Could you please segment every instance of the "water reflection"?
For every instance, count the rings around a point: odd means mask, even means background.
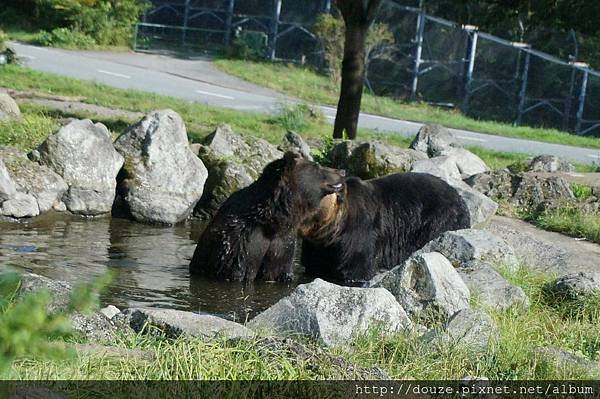
[[[288,285],[272,283],[256,283],[250,286],[234,283],[215,282],[200,278],[190,278],[188,264],[194,250],[196,241],[204,226],[203,222],[191,222],[181,226],[163,227],[143,225],[125,219],[113,218],[88,219],[62,214],[47,214],[30,221],[19,223],[0,222],[0,263],[8,263],[48,277],[67,281],[73,284],[88,281],[109,271],[113,271],[114,279],[103,296],[103,302],[114,304],[120,307],[133,306],[155,306],[212,313],[233,319],[242,320],[267,307],[288,293],[299,281],[295,281]]]

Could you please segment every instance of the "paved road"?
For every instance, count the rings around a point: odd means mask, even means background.
[[[293,100],[271,90],[256,86],[225,74],[217,70],[208,59],[201,58],[189,60],[164,56],[125,52],[120,53],[106,52],[84,52],[55,49],[12,43],[17,52],[29,67],[38,70],[81,79],[98,81],[115,87],[152,92],[216,106],[246,111],[269,113],[276,111],[282,103]],[[458,129],[451,129],[464,145],[476,145],[499,151],[507,151],[534,154],[552,154],[580,163],[600,162],[600,150],[590,149],[489,135]],[[413,136],[423,124],[363,113],[361,113],[359,126],[383,132],[391,132],[407,136]],[[335,107],[320,106],[327,119],[333,121],[335,117]]]

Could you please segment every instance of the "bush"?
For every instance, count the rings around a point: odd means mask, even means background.
[[[95,44],[102,45],[125,45],[130,43],[133,31],[133,27],[149,4],[146,0],[8,0],[0,15],[10,15],[10,19],[23,21],[22,25],[37,29],[44,29],[50,32],[41,35],[39,42],[48,45],[61,45],[71,47],[88,47]]]
[[[42,31],[34,38],[33,42],[39,45],[51,47],[78,48],[89,48],[95,46],[96,44],[95,40],[91,37],[81,32],[65,28],[56,28],[50,32]]]
[[[108,282],[109,276],[99,279],[95,282],[78,287],[73,293],[68,308],[64,311],[49,313],[47,309],[53,298],[47,290],[41,290],[21,296],[18,295],[22,278],[16,273],[4,271],[0,273],[0,378],[4,378],[9,374],[14,361],[21,358],[37,359],[42,358],[59,358],[69,355],[61,341],[72,336],[73,332],[69,317],[75,312],[82,312],[87,313],[97,306],[98,293]]]
[[[267,47],[267,37],[263,32],[241,31],[236,36],[233,42],[227,50],[227,55],[232,58],[246,60],[257,60],[265,58]]]
[[[318,121],[322,119],[322,114],[308,105],[304,104],[299,104],[291,105],[287,104],[282,106],[275,121],[289,131],[295,131],[295,132],[304,130],[314,121]]]
[[[324,57],[330,71],[330,75],[334,81],[339,82],[341,79],[341,66],[343,58],[345,31],[344,21],[340,17],[335,17],[330,14],[321,14],[317,18],[312,30],[318,37],[324,52]],[[394,37],[387,24],[377,23],[372,25],[368,32],[366,42],[365,62],[374,57],[381,58],[387,57],[387,51],[395,42]]]

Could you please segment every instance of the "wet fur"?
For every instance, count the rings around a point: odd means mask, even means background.
[[[470,225],[469,214],[464,202],[454,189],[440,179],[429,174],[403,173],[365,181],[358,178],[347,179],[345,192],[335,204],[325,203],[328,208],[318,215],[326,216],[321,224],[314,220],[311,229],[300,230],[303,240],[301,260],[308,274],[344,283],[360,283],[370,279],[381,269],[389,269],[399,264],[414,252],[445,231],[466,228]]]
[[[190,272],[221,280],[238,281],[252,281],[256,279],[271,281],[285,281],[291,279],[297,228],[320,211],[320,201],[328,193],[327,184],[344,180],[334,169],[322,168],[315,164],[301,160],[295,155],[286,154],[284,158],[273,162],[266,166],[260,178],[249,186],[232,194],[222,205],[201,236],[190,264]]]

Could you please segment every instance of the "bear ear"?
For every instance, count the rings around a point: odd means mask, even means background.
[[[301,155],[299,153],[291,151],[287,151],[284,155],[284,159],[286,167],[293,167],[299,163],[302,159]]]

